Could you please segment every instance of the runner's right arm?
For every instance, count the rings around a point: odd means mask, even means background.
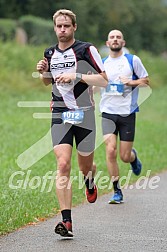
[[[52,73],[48,72],[49,67],[47,58],[44,58],[38,62],[37,65],[37,70],[40,74],[40,78],[46,86],[50,84],[51,84],[52,80],[51,74]]]

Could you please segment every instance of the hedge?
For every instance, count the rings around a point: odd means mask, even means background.
[[[4,42],[5,41],[14,40],[16,32],[17,26],[17,22],[15,20],[7,19],[0,19],[0,40]]]
[[[53,29],[53,22],[51,21],[45,20],[41,18],[29,15],[27,16],[22,16],[19,20],[19,26],[24,29],[27,34],[28,38],[28,43],[30,44],[37,45],[46,44],[51,45],[56,43],[56,37],[55,33]]]

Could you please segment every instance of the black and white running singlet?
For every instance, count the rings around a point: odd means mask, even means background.
[[[76,40],[72,46],[63,51],[58,48],[58,45],[53,46],[45,50],[44,55],[47,59],[49,64],[49,72],[51,72],[52,78],[52,112],[57,113],[65,111],[72,109],[83,108],[88,108],[94,106],[93,95],[92,87],[85,83],[74,81],[70,83],[64,83],[57,85],[54,80],[57,75],[63,73],[77,73],[87,74],[96,73],[100,73],[104,71],[104,67],[100,56],[96,48],[90,43],[80,41]]]

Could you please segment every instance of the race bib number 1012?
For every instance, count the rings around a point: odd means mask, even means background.
[[[63,111],[62,118],[63,121],[65,125],[65,123],[75,124],[79,124],[83,122],[84,116],[84,111],[80,109],[78,110],[72,110],[64,112]]]

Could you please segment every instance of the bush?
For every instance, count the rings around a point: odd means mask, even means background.
[[[56,37],[54,32],[53,29],[53,22],[46,20],[45,20],[41,18],[29,15],[27,16],[22,16],[19,20],[19,26],[23,28],[26,32],[28,37],[28,43],[31,44],[37,45],[46,44],[54,44],[55,42]]]
[[[14,40],[16,32],[17,25],[15,20],[7,19],[0,19],[0,40],[4,42],[5,41]]]

